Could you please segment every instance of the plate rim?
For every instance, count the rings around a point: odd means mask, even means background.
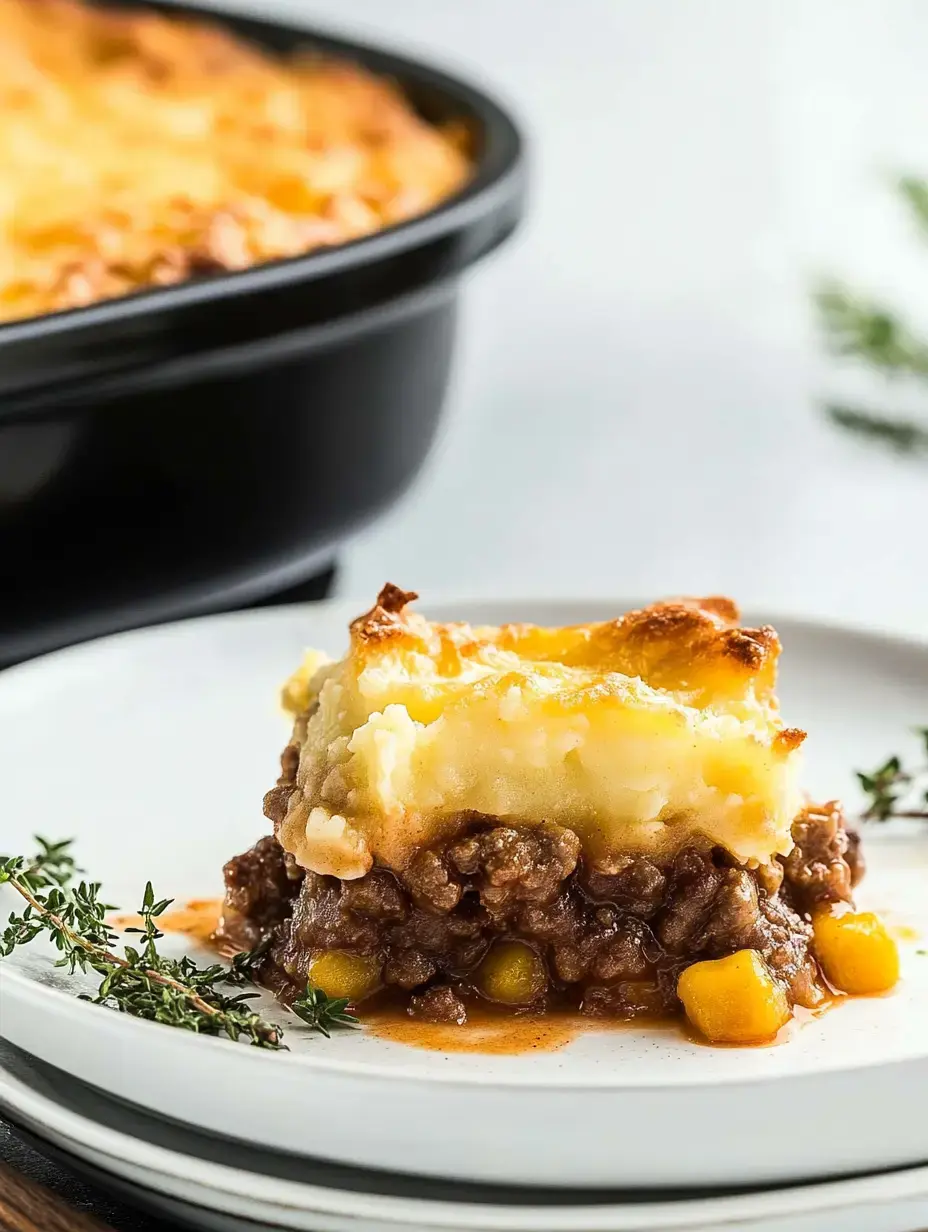
[[[81,1148],[81,1159],[94,1150],[95,1157],[127,1163],[151,1175],[183,1182],[228,1195],[249,1197],[273,1210],[293,1210],[308,1214],[345,1214],[345,1197],[355,1204],[351,1217],[375,1217],[403,1228],[411,1208],[422,1221],[429,1219],[453,1232],[485,1229],[491,1219],[514,1232],[526,1232],[543,1225],[547,1232],[620,1232],[615,1217],[636,1219],[623,1229],[684,1230],[716,1217],[727,1225],[734,1221],[844,1210],[851,1202],[868,1204],[928,1196],[928,1163],[819,1181],[758,1188],[741,1194],[635,1203],[611,1202],[580,1204],[514,1206],[494,1203],[473,1204],[356,1192],[308,1182],[290,1181],[209,1160],[146,1141],[144,1137],[102,1123],[38,1091],[0,1062],[0,1109],[18,1114],[41,1129],[49,1127],[70,1145]],[[254,1194],[254,1181],[263,1189],[285,1191],[279,1196]],[[66,1074],[67,1081],[82,1086],[82,1081]]]

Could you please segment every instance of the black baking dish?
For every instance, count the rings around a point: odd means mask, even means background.
[[[257,598],[315,573],[345,537],[395,500],[419,470],[434,436],[450,372],[461,273],[509,236],[523,212],[523,142],[511,118],[491,97],[453,76],[393,53],[311,31],[208,9],[146,2],[136,6],[220,21],[238,34],[277,51],[307,45],[351,59],[399,81],[416,108],[430,120],[465,119],[474,137],[476,173],[463,191],[429,213],[361,240],[295,258],[0,326],[0,665],[83,637]]]

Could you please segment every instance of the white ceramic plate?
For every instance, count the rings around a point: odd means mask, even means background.
[[[707,1050],[667,1031],[635,1030],[587,1034],[559,1052],[499,1057],[417,1051],[356,1032],[325,1040],[290,1030],[291,1054],[268,1054],[129,1019],[62,995],[60,976],[40,951],[3,964],[0,976],[0,1033],[35,1055],[123,1099],[213,1132],[227,1133],[271,1147],[355,1164],[468,1180],[592,1186],[743,1184],[831,1175],[928,1161],[928,1126],[910,1098],[928,1079],[928,962],[906,946],[904,983],[893,997],[852,1002],[801,1029],[787,1046],[744,1050]],[[273,776],[287,724],[276,711],[275,690],[308,643],[340,651],[354,606],[326,605],[209,619],[115,638],[39,660],[0,676],[0,808],[2,847],[27,849],[31,832],[78,836],[80,856],[118,902],[131,907],[146,877],[180,899],[219,892],[222,860],[251,843],[263,827],[259,800]],[[928,645],[780,620],[785,647],[782,694],[787,718],[810,731],[807,784],[819,796],[852,791],[854,766],[869,766],[901,745],[928,705]],[[928,841],[914,828],[867,834],[871,869],[863,899],[928,934],[923,888],[928,870]],[[551,602],[449,605],[433,614],[492,622],[513,618],[562,623],[607,616],[625,604]]]
[[[679,1232],[720,1232],[734,1228],[765,1232],[835,1232],[909,1232],[928,1223],[928,1167],[842,1181],[761,1192],[675,1196],[671,1201],[658,1195],[503,1189],[404,1178],[253,1150],[172,1125],[126,1105],[115,1102],[61,1073],[0,1044],[0,1112],[65,1156],[70,1166],[89,1167],[102,1185],[122,1184],[130,1200],[181,1217],[197,1226],[232,1230],[267,1226],[315,1232],[399,1232],[402,1228],[428,1232],[640,1232],[675,1229]]]

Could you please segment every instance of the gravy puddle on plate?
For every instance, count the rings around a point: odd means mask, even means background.
[[[593,1027],[591,1021],[575,1014],[518,1015],[495,1012],[489,1007],[485,1010],[468,1006],[468,1022],[463,1026],[450,1023],[432,1023],[412,1019],[402,1007],[388,1007],[361,1013],[361,1022],[371,1034],[388,1041],[441,1052],[465,1052],[498,1055],[513,1055],[539,1051],[556,1051]]]
[[[739,1047],[710,1042],[688,1027],[682,1018],[619,1020],[587,1016],[571,1010],[550,1010],[543,1014],[517,1014],[469,1003],[467,1024],[460,1026],[450,1023],[429,1023],[410,1018],[403,1007],[388,1005],[358,1013],[364,1028],[377,1037],[387,1041],[435,1051],[495,1055],[516,1055],[539,1051],[551,1052],[559,1050],[583,1034],[641,1030],[681,1033],[692,1043],[712,1049]],[[753,1048],[777,1047],[789,1041],[803,1025],[821,1016],[842,998],[830,998],[814,1011],[796,1007],[793,1018],[773,1038],[752,1043]]]

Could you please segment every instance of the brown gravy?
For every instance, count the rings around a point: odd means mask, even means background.
[[[682,1018],[638,1019],[634,1022],[584,1015],[571,1006],[550,1007],[544,1012],[519,1012],[487,1002],[473,995],[465,997],[468,1017],[464,1026],[448,1023],[432,1023],[411,1018],[404,1002],[387,992],[378,994],[356,1011],[364,1027],[371,1034],[388,1041],[436,1051],[477,1053],[487,1055],[510,1055],[557,1051],[583,1034],[645,1027],[680,1032]]]
[[[359,1012],[363,1025],[373,1035],[392,1042],[443,1052],[465,1052],[496,1055],[513,1055],[541,1051],[557,1051],[592,1026],[591,1021],[576,1014],[551,1012],[543,1015],[519,1015],[496,1012],[489,1005],[486,1009],[468,1008],[468,1022],[463,1026],[445,1023],[428,1023],[411,1018],[403,1007],[390,1006]]]
[[[583,1034],[628,1030],[655,1029],[682,1035],[690,1042],[708,1048],[743,1048],[747,1045],[711,1043],[692,1028],[684,1016],[661,1019],[638,1019],[631,1021],[586,1016],[572,1010],[550,1010],[543,1014],[513,1014],[488,1005],[468,1006],[468,1022],[464,1025],[422,1022],[411,1018],[402,1006],[388,1004],[367,1010],[362,1006],[358,1014],[364,1026],[371,1034],[388,1041],[443,1052],[462,1052],[495,1055],[515,1055],[559,1050]],[[802,1026],[826,1013],[841,997],[830,997],[813,1010],[795,1007],[792,1018],[770,1040],[759,1040],[747,1046],[753,1048],[775,1047],[788,1042]]]

